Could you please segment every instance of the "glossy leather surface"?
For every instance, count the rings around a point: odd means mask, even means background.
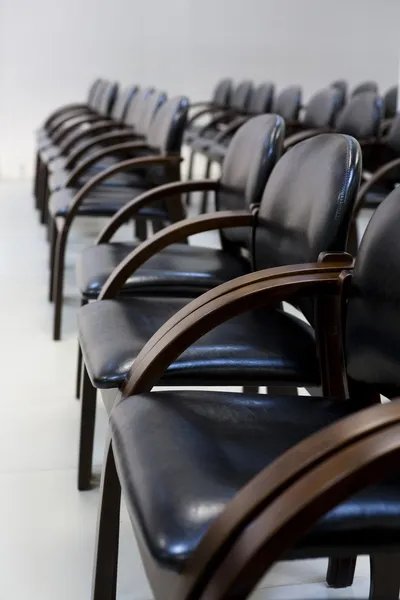
[[[98,112],[102,115],[106,116],[110,116],[112,112],[113,107],[118,95],[119,88],[118,83],[114,82],[106,82],[106,83],[101,96],[98,107]]]
[[[138,86],[129,86],[118,93],[117,97],[112,109],[111,113],[111,117],[117,121],[123,121],[132,102],[135,96],[139,90]]]
[[[184,130],[186,125],[189,103],[188,99],[183,96],[178,96],[163,103],[157,111],[152,119],[147,132],[147,142],[150,147],[155,148],[162,154],[179,153],[181,148]]]
[[[214,91],[213,96],[213,102],[216,106],[223,107],[229,107],[232,97],[233,85],[233,81],[229,78],[225,78],[220,81],[217,85]]]
[[[256,87],[252,92],[248,107],[248,112],[255,115],[267,113],[271,110],[274,94],[274,84],[270,83],[264,83]]]
[[[367,228],[358,252],[351,291],[351,297],[348,303],[346,338],[346,352],[349,375],[355,379],[375,385],[390,397],[398,395],[400,391],[399,347],[400,331],[400,315],[399,311],[400,299],[400,188],[396,188],[380,205],[375,212]]]
[[[384,96],[383,100],[384,110],[384,118],[388,119],[389,118],[393,118],[397,115],[398,93],[398,85],[392,87],[388,90]]]
[[[249,105],[253,91],[254,87],[253,82],[248,80],[244,80],[238,84],[232,95],[232,100],[230,106],[235,110],[239,112],[243,112],[247,113],[249,109]]]
[[[378,137],[382,116],[382,100],[375,92],[364,92],[354,96],[338,115],[335,127],[336,131],[349,134],[358,139],[366,139]]]
[[[145,189],[149,188],[144,178],[137,174],[119,173],[104,182],[103,187],[127,186],[138,187]],[[66,186],[68,182],[71,172],[63,169],[59,169],[49,175],[48,182],[49,191],[52,193]],[[76,186],[79,189],[101,170],[101,168],[89,170],[84,177],[80,178]],[[104,168],[117,163],[117,159],[115,162],[108,165],[103,162]]]
[[[368,92],[378,93],[378,86],[376,82],[374,81],[366,81],[359,84],[352,90],[352,94],[351,95],[352,97],[356,95],[361,93]]]
[[[362,408],[362,404],[348,401],[343,403],[308,397],[280,397],[214,392],[173,391],[138,395],[121,401],[113,408],[110,418],[114,454],[126,504],[132,521],[139,529],[155,560],[161,566],[179,570],[197,547],[210,525],[222,512],[225,506],[246,483],[285,451],[314,432]],[[397,546],[400,534],[400,482],[398,478],[364,490],[331,511],[301,541],[300,548],[304,555],[329,556],[329,551],[358,547],[368,554],[375,548]]]
[[[207,334],[180,356],[167,371],[162,380],[166,384],[182,386],[191,385],[264,385],[268,382],[290,385],[318,385],[319,375],[316,362],[313,333],[310,327],[295,317],[279,310],[263,310],[250,311],[234,318]],[[78,313],[79,337],[89,374],[95,386],[101,388],[116,388],[122,383],[139,352],[152,335],[173,315],[192,299],[186,298],[139,297],[92,302],[80,309]]]
[[[318,92],[311,98],[307,104],[306,111],[304,116],[303,125],[304,129],[319,129],[332,127],[335,121],[338,112],[342,107],[341,103],[340,92],[334,88],[327,88]]]
[[[139,136],[147,137],[149,133],[152,123],[159,109],[164,105],[167,100],[167,95],[161,91],[154,91],[150,94],[147,94],[142,105],[138,107],[137,113],[134,116],[135,121],[134,125],[135,129],[135,133]]]
[[[246,259],[236,255],[216,249],[182,244],[172,244],[149,260],[131,276],[125,284],[122,291],[129,294],[140,295],[154,295],[197,296],[214,287],[250,271],[250,264]],[[118,265],[137,245],[125,243],[113,243],[87,247],[80,255],[77,264],[77,284],[82,296],[88,299],[93,299],[97,298],[104,283]]]
[[[297,122],[299,116],[299,112],[301,107],[302,91],[300,86],[289,86],[280,92],[274,105],[274,112],[284,118],[288,123]]]

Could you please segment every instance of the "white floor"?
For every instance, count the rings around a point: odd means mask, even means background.
[[[74,262],[77,250],[98,230],[98,226],[80,224],[68,251],[67,296],[62,342],[51,342],[51,308],[47,300],[47,246],[43,229],[39,226],[32,202],[30,186],[26,183],[0,183],[1,218],[0,223],[0,301],[1,377],[2,381],[0,432],[0,600],[86,600],[90,598],[91,575],[98,496],[98,490],[79,494],[76,488],[76,467],[79,417],[80,407],[74,396],[76,351],[75,320],[77,298],[74,286]],[[299,598],[367,598],[369,571],[367,559],[359,559],[355,584],[350,590],[329,590],[324,583],[326,560],[280,563],[270,572],[254,595],[255,600],[279,600]],[[118,600],[146,600],[152,597],[144,574],[127,517],[123,514]],[[96,439],[95,462],[100,466],[107,423],[100,402]]]

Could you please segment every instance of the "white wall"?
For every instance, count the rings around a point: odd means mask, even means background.
[[[52,108],[66,101],[83,98],[89,81],[99,75],[116,78],[124,83],[137,82],[156,85],[172,94],[187,93],[192,99],[208,97],[215,81],[223,74],[237,78],[250,77],[256,81],[274,80],[279,87],[291,83],[302,83],[307,96],[335,78],[344,77],[352,83],[371,78],[377,80],[383,91],[398,79],[398,30],[400,19],[400,0],[235,0],[51,0],[0,0],[0,177],[17,176],[31,172],[33,157],[33,130]]]

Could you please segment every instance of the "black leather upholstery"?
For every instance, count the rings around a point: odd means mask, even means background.
[[[365,92],[355,95],[343,109],[337,118],[335,127],[336,131],[349,134],[358,139],[376,138],[378,136],[382,117],[382,100],[375,92]]]
[[[245,80],[238,84],[232,95],[231,108],[239,112],[248,112],[250,100],[253,92],[253,84],[250,80]]]
[[[390,397],[400,395],[400,371],[398,365],[399,356],[400,322],[399,314],[400,292],[399,264],[400,250],[400,188],[396,188],[376,210],[368,226],[357,256],[352,288],[352,296],[348,304],[346,343],[346,350],[349,375],[355,379],[375,385]]]
[[[163,384],[184,386],[191,385],[264,385],[268,382],[295,385],[319,385],[319,376],[316,360],[313,333],[310,327],[298,318],[278,310],[262,310],[250,312],[235,318],[207,334],[173,363],[163,378]],[[139,352],[150,338],[172,315],[189,302],[191,298],[139,297],[92,302],[78,311],[79,337],[89,375],[97,388],[115,388],[121,385]]]
[[[388,90],[384,96],[383,100],[384,108],[384,117],[388,119],[396,116],[398,111],[397,112],[398,94],[398,85],[392,87]]]
[[[111,113],[112,118],[118,121],[124,121],[125,117],[131,103],[134,97],[138,92],[139,89],[138,86],[130,86],[120,91],[113,106]]]
[[[279,96],[278,96],[274,105],[274,112],[282,117],[289,123],[296,122],[298,121],[299,113],[301,107],[302,95],[302,91],[300,86],[289,86],[280,92]]]
[[[342,108],[340,92],[334,88],[327,88],[318,92],[311,98],[307,104],[303,122],[303,127],[307,129],[315,129],[328,128],[332,127],[334,123],[339,110]]]
[[[120,401],[113,409],[110,416],[114,454],[126,504],[132,521],[159,565],[179,571],[196,548],[212,522],[222,513],[226,505],[247,482],[286,450],[317,430],[361,408],[361,403],[351,402],[337,403],[319,398],[303,397],[275,397],[215,392],[173,391],[139,395]],[[374,549],[397,547],[400,533],[400,482],[398,478],[364,490],[335,508],[323,518],[313,530],[302,539],[300,547],[296,549],[296,556],[325,556],[357,548],[360,554],[370,553]]]
[[[229,78],[225,78],[220,81],[217,85],[214,91],[212,99],[213,104],[218,107],[225,108],[229,106],[231,102],[232,97],[233,85],[233,81]]]
[[[378,93],[379,89],[377,83],[374,81],[366,81],[359,84],[352,90],[352,94],[351,95],[352,97],[356,95],[361,93],[368,92]]]
[[[251,119],[234,135],[222,168],[221,189],[217,195],[217,208],[221,210],[242,210],[251,204],[258,204],[267,180],[281,152],[284,135],[284,124],[282,118],[275,115],[262,115]],[[141,294],[151,290],[158,294],[162,288],[166,294],[183,294],[196,295],[249,270],[248,261],[238,257],[237,252],[226,254],[213,250],[178,245],[166,249],[161,255],[155,257],[136,272],[128,284],[129,291]],[[84,297],[97,297],[100,287],[129,250],[129,245],[108,244],[106,247],[96,246],[83,253],[78,264],[78,283]],[[235,242],[240,246],[249,246],[251,231],[246,228],[224,230],[223,241]]]
[[[103,115],[107,116],[111,115],[112,110],[117,97],[119,88],[118,83],[114,82],[107,82],[103,91],[98,107],[98,112]]]
[[[248,112],[255,115],[267,113],[271,110],[274,94],[274,85],[271,83],[264,83],[256,87],[252,92],[248,107]]]
[[[150,259],[128,279],[123,288],[123,293],[134,295],[155,295],[196,296],[226,281],[244,274],[250,271],[249,261],[239,255],[211,248],[178,244],[173,244]],[[80,254],[77,264],[77,284],[83,297],[87,299],[97,299],[102,287],[113,271],[119,264],[138,244],[111,243],[88,247]]]

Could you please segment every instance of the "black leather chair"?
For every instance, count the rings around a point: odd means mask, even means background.
[[[400,394],[399,344],[400,340],[400,189],[396,189],[377,209],[363,238],[354,269],[344,259],[324,257],[327,262],[260,271],[220,286],[192,302],[171,319],[142,349],[110,414],[112,441],[108,446],[102,479],[102,500],[98,525],[93,600],[114,600],[117,574],[119,511],[121,487],[145,569],[155,598],[198,599],[246,598],[275,560],[336,556],[337,561],[352,562],[351,576],[357,553],[371,556],[371,600],[398,600],[400,588],[400,480],[398,467],[400,455],[400,403],[380,404],[380,393],[392,399]],[[150,391],[181,356],[187,355],[195,343],[234,315],[263,307],[264,312],[279,301],[314,296],[319,311],[319,354],[327,382],[325,397],[281,397],[202,391]],[[344,322],[344,349],[341,340],[341,326]]]
[[[351,97],[352,97],[360,93],[368,92],[379,93],[379,89],[377,83],[374,81],[366,81],[359,84],[353,89],[351,93]]]
[[[279,93],[274,102],[273,111],[283,117],[285,121],[286,135],[290,135],[292,132],[292,128],[298,124],[299,120],[300,111],[302,107],[302,88],[296,85],[292,85],[285,88]]]
[[[146,171],[146,188],[150,189],[163,183],[180,180],[180,151],[187,114],[188,101],[186,97],[179,96],[164,103],[158,110],[151,123],[145,142],[129,142],[110,147],[92,156],[73,171],[66,187],[52,193],[49,201],[51,244],[50,255],[51,259],[49,292],[54,304],[53,339],[60,340],[63,290],[65,251],[70,228],[76,217],[83,216],[97,217],[112,216],[133,198],[143,192],[143,186],[138,187],[134,180],[132,185],[107,187],[107,182],[116,174],[137,170]],[[112,153],[119,151],[128,151],[137,158],[130,158],[114,165],[92,178],[80,190],[74,186],[85,169],[95,164],[105,155],[110,154],[112,149]],[[162,222],[180,220],[184,215],[179,203],[169,202],[141,211],[142,218],[154,219]]]
[[[345,250],[349,221],[358,188],[361,169],[361,156],[358,144],[353,138],[337,134],[319,136],[299,144],[278,161],[267,183],[259,210],[252,215],[248,212],[218,214],[217,225],[211,215],[205,215],[168,227],[131,253],[115,271],[104,286],[99,300],[82,307],[78,314],[79,338],[85,362],[83,372],[81,438],[92,439],[95,414],[96,387],[101,389],[104,402],[110,407],[132,364],[146,342],[164,322],[190,301],[190,297],[161,297],[154,293],[133,297],[118,295],[125,282],[147,259],[172,243],[181,241],[191,234],[217,227],[232,228],[253,224],[252,239],[252,261],[255,270],[316,260],[322,250]],[[285,393],[297,386],[319,386],[321,381],[317,363],[313,329],[297,317],[284,312],[278,307],[270,311],[254,311],[230,322],[203,339],[173,365],[162,379],[162,384],[183,386],[208,385],[269,386]],[[79,488],[86,489],[90,483],[91,455],[88,451],[92,441],[81,444],[81,458]],[[301,308],[309,318],[314,318],[311,304],[302,304]]]
[[[392,119],[397,116],[398,109],[397,111],[398,97],[398,85],[394,85],[388,90],[383,97],[384,113],[384,119]]]
[[[219,81],[214,90],[211,101],[199,101],[190,104],[190,110],[195,109],[194,114],[189,112],[189,116],[185,132],[184,139],[185,144],[190,145],[199,134],[204,124],[204,119],[210,119],[218,113],[225,113],[229,108],[232,100],[233,82],[231,78],[226,78]]]

